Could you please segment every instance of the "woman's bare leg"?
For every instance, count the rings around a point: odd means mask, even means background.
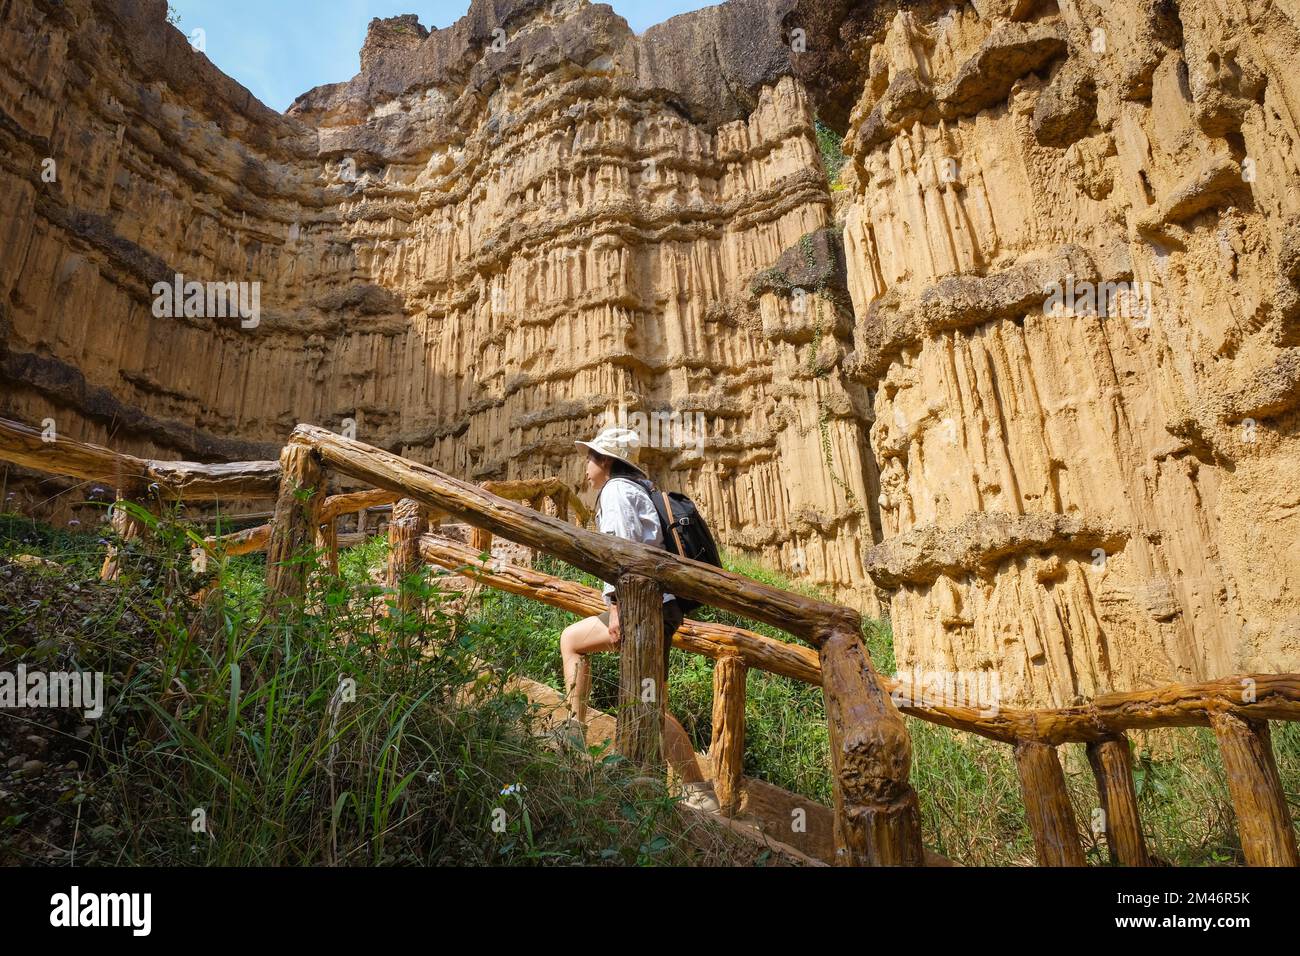
[[[570,707],[571,714],[577,721],[585,726],[587,722],[587,707],[589,699],[591,683],[591,661],[589,656],[580,656],[577,662],[573,693],[573,700]]]
[[[586,702],[590,687],[590,662],[584,659],[587,655],[595,652],[617,650],[618,644],[610,640],[608,628],[596,617],[590,617],[569,626],[562,634],[560,643],[564,669],[566,697],[570,714],[585,723]],[[705,780],[689,738],[679,721],[668,712],[666,699],[664,705],[664,746],[666,759],[683,783],[699,783]]]
[[[562,656],[567,700],[570,714],[580,720],[585,717],[586,696],[590,686],[589,662],[584,662],[585,655],[595,652],[615,649],[617,645],[610,640],[608,628],[595,616],[578,622],[566,628],[562,634],[560,644]]]

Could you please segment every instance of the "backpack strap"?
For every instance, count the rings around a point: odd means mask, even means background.
[[[678,530],[676,520],[668,493],[657,489],[653,482],[649,479],[640,480],[625,476],[618,476],[610,478],[605,487],[616,480],[628,481],[645,492],[654,505],[654,492],[658,492],[664,507],[664,511],[660,513],[662,527],[663,523],[663,514],[667,515],[667,526],[677,546],[677,554],[682,557],[686,557],[683,543]],[[598,495],[597,508],[601,503]],[[603,495],[604,487],[601,493]]]
[[[661,491],[660,495],[665,507],[669,520],[669,527],[677,546],[677,552],[679,556],[685,558],[685,550],[677,527],[677,523],[673,512],[671,502],[668,493]]]

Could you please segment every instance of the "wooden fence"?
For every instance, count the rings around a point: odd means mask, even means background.
[[[1066,709],[979,709],[926,700],[923,688],[876,674],[861,640],[861,617],[851,609],[788,592],[659,550],[588,531],[561,517],[588,518],[578,499],[558,481],[498,483],[492,491],[308,424],[296,428],[279,461],[211,466],[146,461],[70,441],[45,442],[28,427],[0,421],[0,459],[43,471],[114,483],[121,498],[130,498],[146,479],[156,495],[207,500],[275,496],[272,523],[209,541],[210,548],[227,555],[267,550],[269,613],[284,615],[303,600],[308,566],[300,557],[318,546],[336,571],[339,516],[391,503],[389,583],[396,585],[422,561],[457,571],[497,588],[587,616],[605,608],[598,591],[530,569],[483,558],[493,534],[552,555],[618,586],[624,621],[616,746],[628,758],[647,768],[660,768],[663,672],[661,596],[666,591],[763,622],[808,642],[808,647],[733,627],[687,620],[673,640],[677,647],[715,659],[712,758],[718,795],[727,813],[737,808],[742,777],[746,675],[753,667],[823,687],[831,746],[837,862],[850,865],[919,865],[923,860],[917,796],[910,785],[911,744],[901,713],[1012,745],[1039,864],[1084,865],[1081,842],[1056,747],[1083,743],[1095,775],[1109,851],[1120,865],[1141,866],[1151,862],[1141,830],[1127,730],[1209,725],[1218,742],[1248,864],[1299,866],[1295,835],[1271,746],[1268,720],[1300,720],[1300,674],[1254,675],[1100,697]],[[477,529],[469,547],[430,531],[446,515]],[[326,497],[327,472],[375,487],[373,491]],[[552,499],[557,516],[539,513],[545,497]]]

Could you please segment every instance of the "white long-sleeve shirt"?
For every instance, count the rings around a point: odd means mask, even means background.
[[[632,541],[659,547],[665,546],[658,514],[649,495],[642,486],[627,478],[611,478],[602,489],[597,501],[596,518],[599,531]],[[613,584],[606,583],[603,592],[607,605],[616,589]],[[673,595],[664,593],[664,602],[674,599]]]

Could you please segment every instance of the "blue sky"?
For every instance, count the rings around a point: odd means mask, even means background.
[[[198,27],[205,31],[206,55],[225,72],[239,81],[269,106],[283,112],[298,95],[318,85],[348,80],[358,72],[360,51],[370,19],[415,12],[424,26],[443,28],[455,22],[468,10],[468,0],[169,0],[181,19],[178,27],[187,34]],[[677,14],[712,4],[699,0],[606,0],[638,33]]]

